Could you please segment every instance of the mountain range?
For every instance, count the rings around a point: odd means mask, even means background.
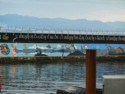
[[[87,29],[92,30],[107,30],[111,31],[114,30],[121,31],[125,30],[125,22],[115,21],[117,22],[103,22],[95,20],[96,21],[92,20],[82,19],[75,20],[60,18],[40,18],[28,16],[23,16],[15,14],[8,14],[4,15],[0,15],[0,26],[12,26],[27,27],[37,27],[50,28],[54,28],[69,29],[80,29],[89,30]]]

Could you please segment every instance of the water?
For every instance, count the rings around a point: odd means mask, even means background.
[[[85,80],[86,76],[85,71],[85,63],[80,63],[76,62],[76,63],[56,63],[47,64],[43,64],[39,65],[31,64],[21,65],[23,64],[13,65],[10,64],[6,65],[0,65],[0,79],[4,85],[3,84],[2,94],[56,94],[56,90],[59,89],[65,89],[69,87],[70,86],[77,86],[84,87],[85,85]],[[109,62],[105,63],[97,63],[97,87],[102,88],[102,75],[109,75],[124,74],[125,76],[125,63],[118,63],[120,62],[114,63]]]

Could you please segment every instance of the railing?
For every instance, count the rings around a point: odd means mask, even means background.
[[[56,28],[43,28],[29,27],[14,27],[10,26],[12,27],[0,27],[0,32],[1,32],[16,33],[14,32],[19,33],[37,33],[35,34],[40,33],[45,34],[43,33],[52,34],[72,34],[76,35],[79,34],[77,35],[81,34],[81,35],[83,34],[86,35],[84,34],[89,35],[114,35],[119,36],[123,35],[121,36],[125,35],[125,31],[121,30],[116,30],[118,31],[114,30],[98,30],[84,29],[70,29]]]

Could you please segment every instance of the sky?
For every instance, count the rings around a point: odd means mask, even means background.
[[[95,20],[99,20],[104,22],[113,21],[125,21],[125,0],[0,0],[0,15],[11,14],[16,14],[26,16],[32,16],[42,18],[58,18],[75,19],[82,19]]]

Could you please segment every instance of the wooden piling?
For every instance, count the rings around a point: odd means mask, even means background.
[[[86,51],[86,94],[96,94],[96,50],[89,49],[87,50]]]

